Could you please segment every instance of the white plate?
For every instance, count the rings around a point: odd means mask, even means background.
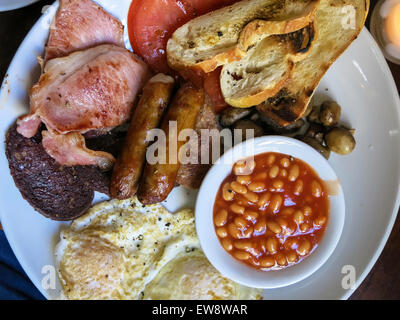
[[[27,6],[35,2],[40,1],[38,0],[0,0],[0,12],[3,11],[13,10]]]
[[[390,71],[382,55],[368,31],[365,28],[357,39],[332,67],[321,82],[316,94],[317,102],[326,97],[336,100],[343,108],[343,120],[356,129],[357,146],[354,152],[347,156],[332,155],[329,161],[336,172],[342,184],[346,200],[346,220],[341,239],[336,249],[328,261],[316,273],[302,281],[287,287],[265,291],[265,299],[347,299],[369,272],[384,247],[395,220],[400,200],[400,100]],[[1,143],[0,174],[0,217],[8,239],[14,252],[31,280],[46,297],[53,298],[58,297],[59,287],[55,290],[44,290],[41,285],[43,276],[42,267],[53,264],[52,249],[57,240],[61,223],[51,221],[36,213],[22,197],[13,182],[4,153],[4,145]],[[3,136],[11,123],[20,115],[28,111],[28,90],[38,78],[40,70],[35,58],[42,53],[47,36],[49,23],[55,11],[54,7],[37,22],[21,45],[10,66],[0,94],[0,131]],[[170,211],[186,205],[194,206],[194,194],[182,189],[176,189],[166,201],[166,206]],[[108,0],[98,0],[102,6],[126,23],[126,14],[131,0],[114,1]],[[342,287],[343,267],[349,265],[354,266],[356,273],[356,282],[353,288]],[[99,194],[96,199],[102,199]]]

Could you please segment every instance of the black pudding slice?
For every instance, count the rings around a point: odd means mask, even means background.
[[[94,166],[62,166],[47,154],[41,144],[41,133],[36,134],[32,139],[25,138],[16,131],[16,123],[10,127],[6,135],[6,154],[9,164],[10,171],[16,185],[23,197],[39,212],[50,219],[62,221],[75,219],[83,214],[91,205],[94,195],[94,190],[108,194],[110,179],[110,173],[104,173]],[[98,150],[107,149],[112,150],[104,150],[115,154],[121,143],[122,135],[107,134],[104,141],[100,136],[93,139],[90,144]],[[102,148],[102,139],[104,148]]]

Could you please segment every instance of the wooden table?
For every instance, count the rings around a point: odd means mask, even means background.
[[[351,297],[351,299],[400,299],[400,259],[398,258],[400,251],[400,216],[399,214],[388,242],[378,261],[362,284]],[[4,13],[0,13],[0,80],[4,77],[7,68],[19,45],[41,14],[42,6],[53,3],[53,0],[44,0],[25,8]],[[395,79],[397,86],[400,92],[400,66],[388,63]],[[377,1],[371,0],[371,10]],[[366,25],[369,26],[369,18]]]

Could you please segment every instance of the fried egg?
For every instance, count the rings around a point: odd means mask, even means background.
[[[168,212],[161,204],[144,206],[135,198],[127,200],[112,200],[95,205],[83,216],[77,219],[67,228],[61,231],[60,240],[55,249],[55,261],[65,297],[69,299],[261,299],[261,291],[242,286],[224,277],[209,263],[201,249],[195,230],[193,211],[188,209],[173,213]]]

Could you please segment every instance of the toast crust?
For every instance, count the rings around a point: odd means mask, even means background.
[[[309,25],[314,19],[315,14],[319,0],[309,3],[305,8],[302,16],[295,17],[291,19],[287,20],[279,21],[268,21],[259,19],[249,22],[241,32],[239,38],[238,44],[239,48],[245,52],[249,51],[249,48],[257,44],[261,40],[266,37],[273,35],[286,34],[302,29]]]
[[[257,110],[262,114],[274,122],[277,126],[284,127],[302,117],[306,110],[317,87],[329,68],[358,36],[364,25],[369,9],[369,0],[321,0],[320,5],[315,15],[318,33],[317,39],[314,43],[311,51],[306,58],[295,65],[293,76],[281,90],[274,96],[257,106]],[[342,8],[346,6],[351,6],[356,9],[356,27],[345,31],[353,33],[347,38],[344,44],[339,45],[335,38],[334,32],[341,28],[342,18],[343,13]],[[335,54],[329,55],[329,50],[333,50],[328,44],[336,45]],[[312,66],[315,73],[310,76],[306,74],[311,68]],[[330,21],[329,28],[322,26],[328,21]],[[317,26],[320,22],[321,26]]]
[[[251,95],[247,96],[238,99],[234,99],[226,98],[226,102],[232,106],[239,108],[248,108],[252,106],[256,105],[260,103],[260,101],[264,101],[270,97],[276,95],[288,82],[293,69],[293,64],[290,71],[282,78],[276,84],[273,88],[268,89],[259,91]]]
[[[245,56],[246,52],[236,47],[233,48],[225,52],[218,54],[214,57],[210,59],[200,62],[193,66],[194,69],[200,70],[205,73],[209,73],[213,71],[219,67],[219,66],[224,65],[231,62],[240,60]]]
[[[208,73],[225,64],[240,60],[246,55],[248,50],[258,42],[264,38],[272,35],[288,33],[296,31],[306,26],[313,20],[319,0],[259,0],[253,1],[245,0],[235,4],[209,13],[192,20],[183,26],[177,29],[169,40],[167,46],[167,55],[168,65],[173,69],[178,71],[188,68]],[[226,15],[228,20],[224,23],[229,25],[229,12],[241,6],[242,10],[246,10],[247,14],[244,18],[236,19],[240,21],[233,24],[234,31],[230,30],[231,37],[228,41],[217,35],[206,34],[194,34],[193,27],[203,23],[212,25],[211,21]],[[197,38],[202,39],[202,45],[209,49],[200,49],[195,43]],[[219,44],[223,41],[227,41],[225,48]],[[198,55],[201,50],[202,54]]]

